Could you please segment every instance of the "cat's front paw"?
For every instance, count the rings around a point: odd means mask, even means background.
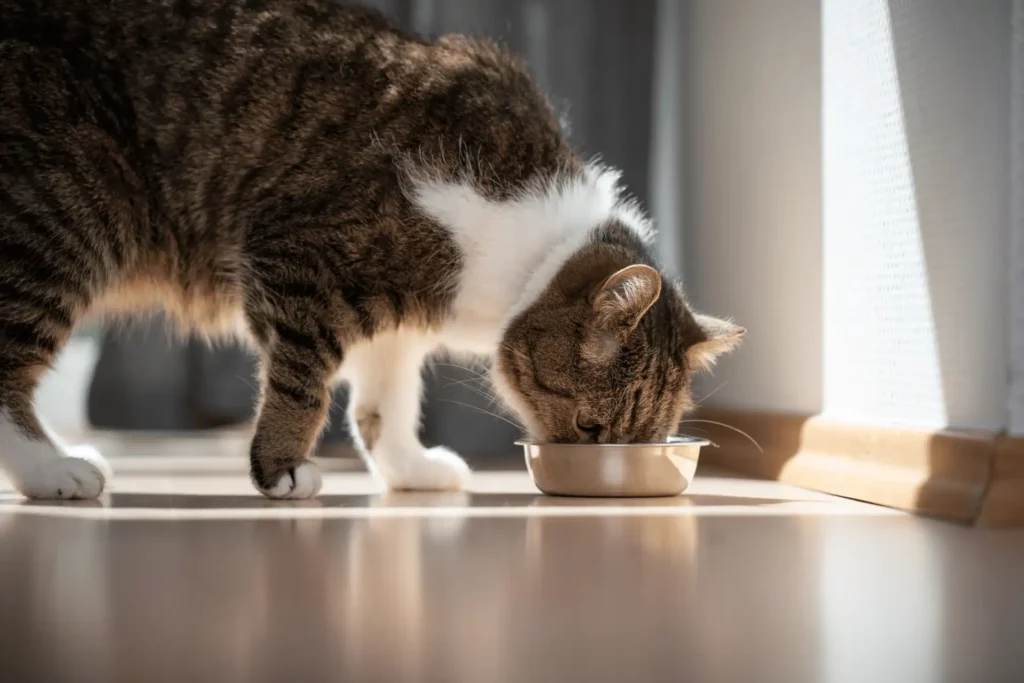
[[[320,491],[322,480],[319,468],[314,463],[307,461],[283,471],[275,483],[261,482],[255,475],[253,478],[255,486],[263,495],[273,499],[307,499],[315,497]]]
[[[89,446],[74,446],[68,448],[66,456],[56,459],[48,459],[38,464],[19,486],[20,492],[28,498],[39,500],[91,500],[100,496],[112,474],[109,464],[95,449]]]
[[[472,473],[465,461],[452,451],[441,446],[423,450],[417,457],[404,458],[398,463],[391,463],[391,467],[381,467],[380,472],[388,488],[395,491],[460,491],[467,487]]]

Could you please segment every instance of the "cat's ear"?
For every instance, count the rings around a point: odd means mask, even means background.
[[[631,330],[660,296],[662,283],[660,273],[650,266],[637,264],[626,267],[608,276],[592,295],[592,302],[597,318],[597,324],[607,330]]]
[[[744,328],[730,321],[699,314],[693,314],[694,320],[700,330],[698,340],[686,350],[687,364],[691,367],[698,370],[706,370],[711,368],[720,356],[733,350],[739,345],[746,331]]]

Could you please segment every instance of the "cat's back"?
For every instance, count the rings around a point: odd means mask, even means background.
[[[95,65],[120,65],[128,72],[151,67],[155,59],[163,59],[164,70],[196,58],[209,71],[251,49],[266,50],[284,63],[309,50],[329,35],[334,50],[352,50],[369,37],[396,31],[382,14],[369,8],[341,4],[332,0],[135,0],[128,2],[101,0],[6,0],[0,4],[0,41],[14,40],[41,48],[54,48],[70,59],[84,57]]]
[[[358,206],[368,215],[401,204],[398,162],[419,161],[448,176],[458,176],[469,166],[478,190],[493,198],[510,197],[534,176],[575,163],[554,112],[521,60],[491,43],[450,36],[431,42],[396,30],[380,12],[326,0],[4,0],[0,2],[0,40],[18,40],[58,56],[97,109],[96,120],[133,169],[162,222],[200,237],[241,235],[252,224],[271,221],[297,203],[315,215],[329,215],[337,205]]]
[[[506,170],[520,177],[535,159],[521,158],[523,141],[543,141],[544,149],[565,157],[560,128],[545,96],[538,90],[522,61],[492,44],[451,36],[431,42],[396,29],[379,11],[329,0],[72,0],[3,0],[0,4],[0,42],[14,40],[59,55],[103,102],[119,104],[115,113],[133,132],[139,153],[156,163],[185,161],[182,171],[188,173],[191,153],[243,151],[287,136],[307,118],[343,134],[338,144],[364,143],[371,131],[375,139],[392,140],[394,148],[447,158],[448,139],[475,141],[474,150],[494,164],[506,159],[516,163]]]

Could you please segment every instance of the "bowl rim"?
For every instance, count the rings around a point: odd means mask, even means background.
[[[666,441],[660,442],[608,443],[541,442],[528,439],[520,439],[515,441],[515,445],[524,447],[531,446],[551,446],[561,448],[568,448],[605,449],[609,448],[620,449],[663,447],[694,446],[704,447],[712,444],[709,440],[704,438],[685,435],[671,435]]]

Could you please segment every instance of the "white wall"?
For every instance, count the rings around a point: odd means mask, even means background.
[[[748,342],[704,388],[727,382],[712,402],[727,407],[824,414],[833,419],[864,423],[988,429],[1003,429],[1007,420],[1009,351],[1010,99],[1010,15],[1016,1],[1019,26],[1024,27],[1024,0],[691,0],[686,4],[689,82],[686,92],[686,198],[685,279],[696,306],[734,317],[751,329]],[[1014,300],[1019,322],[1014,329],[1018,429],[1024,432],[1024,294]],[[1024,63],[1019,63],[1016,120],[1018,136],[1016,188],[1024,183]],[[1015,215],[1018,290],[1024,292],[1024,205]]]
[[[1007,392],[1007,249],[1009,217],[1009,0],[823,0],[824,305],[824,413],[831,418],[863,423],[988,429],[999,430],[1005,425]]]
[[[728,407],[814,413],[820,409],[822,397],[822,360],[820,4],[818,0],[692,0],[687,5],[687,30],[680,40],[689,43],[686,129],[687,191],[684,279],[693,304],[714,314],[732,316],[749,329],[748,339],[736,355],[723,361],[714,377],[705,382],[703,392],[718,388],[712,403]]]

